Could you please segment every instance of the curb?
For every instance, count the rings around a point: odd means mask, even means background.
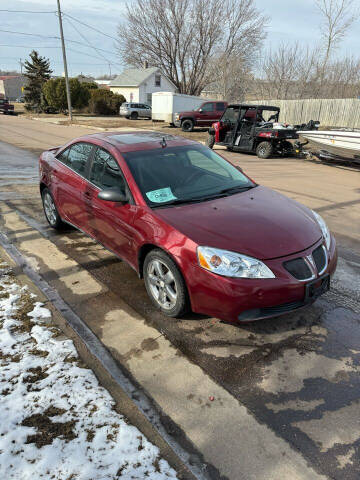
[[[101,342],[80,318],[71,309],[62,299],[59,295],[29,264],[26,259],[16,247],[8,241],[7,236],[0,231],[0,252],[13,268],[21,284],[29,286],[30,291],[36,294],[41,301],[51,310],[53,321],[74,343],[80,357],[84,362],[95,374],[102,386],[109,391],[116,403],[115,409],[129,420],[129,422],[140,430],[148,440],[158,447],[161,455],[177,473],[179,480],[209,480],[208,476],[203,473],[203,466],[197,456],[186,451],[166,430],[161,421],[161,414],[154,407],[150,399],[134,385]]]

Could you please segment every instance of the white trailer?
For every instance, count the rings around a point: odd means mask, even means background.
[[[175,114],[183,111],[187,111],[195,109],[208,99],[200,97],[170,92],[157,92],[152,94],[152,120],[162,121],[173,124],[175,120]]]

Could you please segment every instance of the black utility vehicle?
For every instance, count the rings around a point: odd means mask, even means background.
[[[290,156],[295,153],[293,145],[289,140],[294,140],[299,138],[294,127],[287,127],[278,122],[279,118],[280,108],[273,106],[233,104],[229,104],[218,122],[213,123],[210,129],[206,143],[211,149],[215,144],[224,145],[230,150],[242,152],[251,152],[256,153],[259,158],[268,158],[272,155]]]

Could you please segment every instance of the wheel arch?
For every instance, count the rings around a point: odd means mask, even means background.
[[[144,243],[140,248],[138,252],[138,273],[140,278],[143,278],[143,270],[144,262],[146,257],[152,250],[156,250],[157,249],[162,251],[170,257],[174,262],[178,268],[185,282],[185,280],[181,266],[178,261],[177,258],[168,251],[158,245],[150,243]]]
[[[47,188],[49,187],[42,181],[41,181],[39,186],[40,192],[41,195],[43,191],[46,187]]]
[[[184,282],[186,294],[188,304],[192,309],[192,302],[187,282],[185,277],[183,271],[182,267],[177,258],[168,251],[156,244],[147,243],[143,245],[139,248],[138,259],[138,270],[139,278],[143,278],[143,268],[145,259],[148,254],[153,250],[160,250],[166,254],[175,264]]]
[[[182,123],[186,120],[191,120],[194,124],[195,122],[195,118],[190,116],[186,116],[186,117],[181,118],[181,123]]]

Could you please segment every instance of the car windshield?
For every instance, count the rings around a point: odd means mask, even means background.
[[[124,153],[123,155],[138,186],[145,200],[150,207],[159,207],[167,205],[204,201],[214,198],[231,195],[257,186],[236,168],[210,149],[201,145],[190,145],[192,146],[168,147],[151,150]]]

